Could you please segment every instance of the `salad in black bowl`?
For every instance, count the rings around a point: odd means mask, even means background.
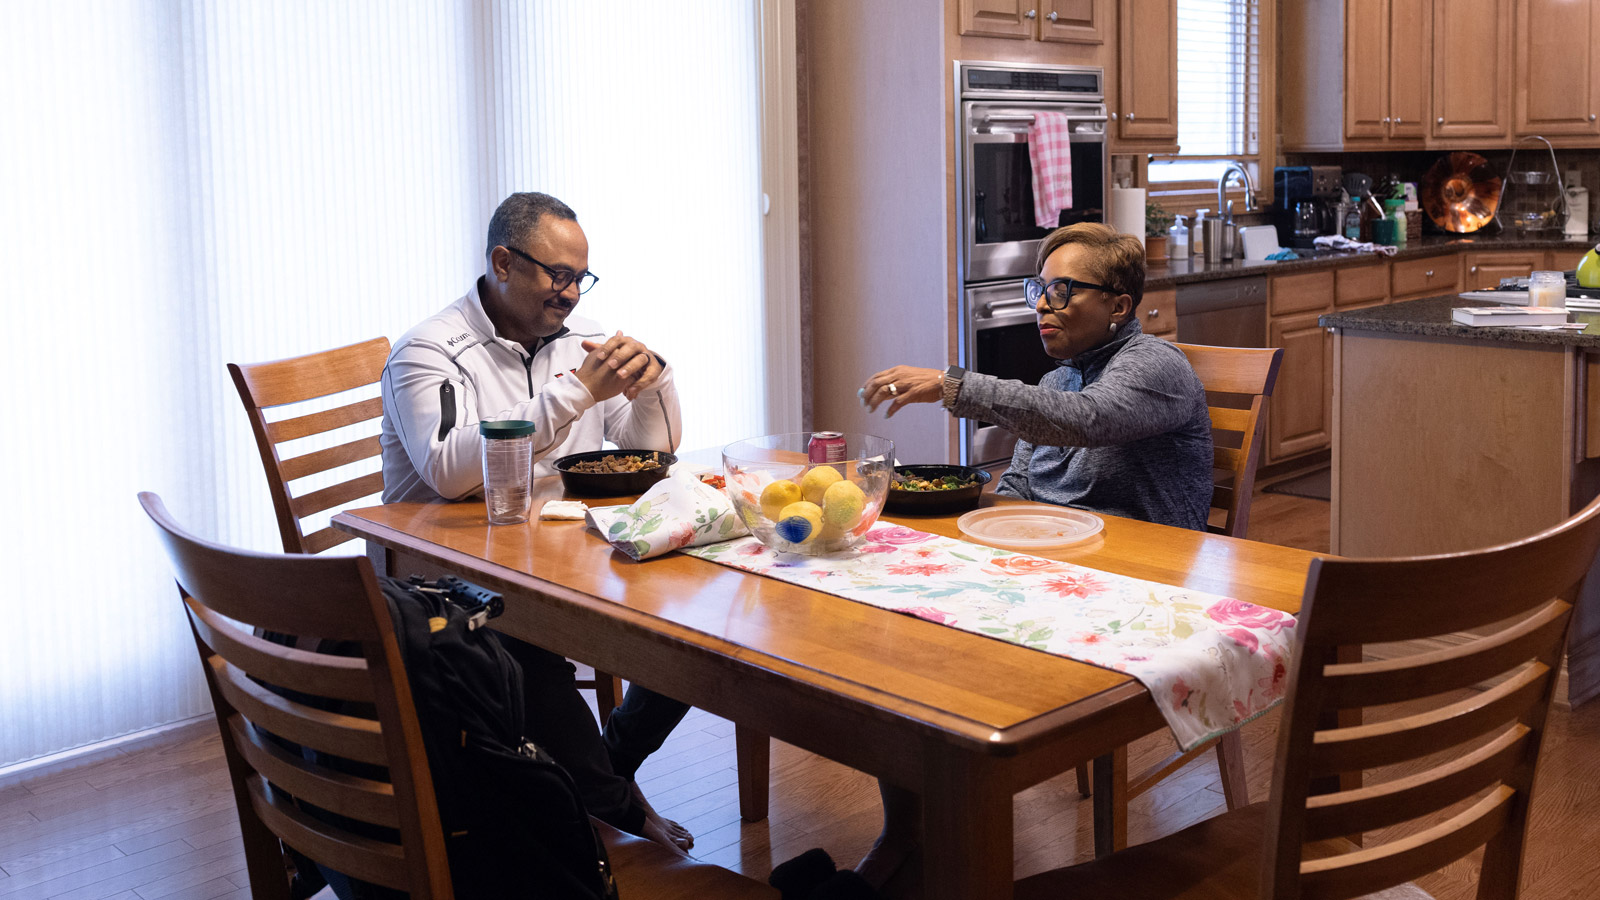
[[[885,511],[914,514],[948,514],[977,508],[983,488],[993,477],[987,470],[970,466],[929,464],[896,466],[885,502]]]

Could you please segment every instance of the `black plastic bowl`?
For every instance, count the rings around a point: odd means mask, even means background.
[[[977,477],[977,482],[969,486],[955,489],[928,491],[911,491],[896,488],[891,482],[885,501],[885,510],[889,512],[916,514],[948,514],[977,508],[983,488],[993,478],[988,471],[980,468],[957,465],[931,465],[896,465],[894,472],[897,479],[901,476],[933,479],[950,475],[961,477]]]
[[[640,494],[667,476],[669,468],[678,460],[674,454],[655,450],[617,449],[577,453],[560,458],[554,464],[567,492],[592,496],[615,497]],[[607,456],[636,456],[657,461],[661,464],[651,469],[620,473],[592,473],[571,471],[572,466],[581,462],[601,459]]]

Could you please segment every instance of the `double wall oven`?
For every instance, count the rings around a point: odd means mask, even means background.
[[[1028,138],[1038,112],[1061,112],[1069,116],[1072,207],[1061,212],[1055,227],[1085,221],[1104,222],[1106,159],[1106,116],[1101,68],[991,62],[956,62],[956,89],[958,270],[963,289],[959,316],[963,333],[959,364],[971,371],[1035,383],[1057,363],[1043,352],[1034,313],[1026,307],[1022,279],[1035,274],[1035,258],[1041,241],[1053,228],[1039,226],[1035,218]],[[979,466],[1009,458],[1016,438],[996,425],[965,418],[961,422],[962,463]]]

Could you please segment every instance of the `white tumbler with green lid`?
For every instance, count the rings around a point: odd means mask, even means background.
[[[483,483],[489,524],[497,525],[527,522],[530,502],[532,471],[532,445],[535,423],[524,420],[480,421],[479,428],[482,439]]]

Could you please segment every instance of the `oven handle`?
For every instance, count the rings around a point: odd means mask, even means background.
[[[1001,309],[998,315],[991,314],[989,317],[976,319],[973,326],[975,331],[1014,326],[1032,323],[1036,321],[1036,317],[1033,311],[1026,309],[1024,301],[1015,301],[1017,309],[1009,309],[1010,303],[994,304]]]

